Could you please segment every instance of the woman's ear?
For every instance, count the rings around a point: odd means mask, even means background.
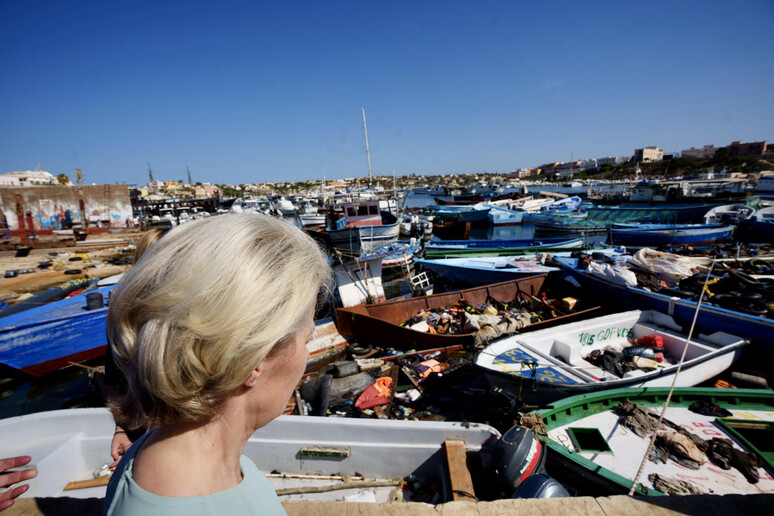
[[[258,377],[260,373],[260,366],[252,370],[249,377],[244,381],[243,385],[246,387],[251,387],[255,385],[257,381]]]

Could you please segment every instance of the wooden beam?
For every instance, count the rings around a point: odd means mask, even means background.
[[[467,466],[465,441],[461,440],[447,439],[444,443],[444,448],[446,455],[448,471],[451,487],[453,501],[476,501],[473,483],[470,473]]]

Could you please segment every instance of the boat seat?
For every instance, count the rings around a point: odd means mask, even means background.
[[[553,355],[560,359],[569,365],[576,365],[580,359],[582,361],[582,350],[580,342],[569,343],[558,339],[553,342]]]

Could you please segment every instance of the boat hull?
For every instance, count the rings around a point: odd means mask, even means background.
[[[612,225],[611,230],[613,244],[632,245],[694,245],[711,244],[731,239],[734,230],[732,226],[716,225],[707,226],[703,225],[678,225],[673,227],[658,225],[645,225],[637,227],[636,225]]]
[[[687,338],[674,332],[674,321],[652,311],[634,310],[567,324],[559,328],[534,332],[526,336],[516,335],[494,341],[476,357],[476,364],[486,372],[491,384],[516,395],[520,392],[526,402],[541,405],[570,396],[618,388],[669,387],[675,379],[679,354],[686,345]],[[645,335],[662,335],[665,343],[665,350],[670,350],[676,362],[663,368],[630,376],[616,378],[601,368],[586,361],[582,357],[612,344],[617,346]],[[691,387],[717,375],[729,368],[741,355],[742,349],[749,341],[726,333],[708,336],[698,335],[691,339],[686,357],[675,383],[679,387]]]
[[[495,429],[484,424],[467,423],[329,418],[306,416],[281,416],[251,435],[242,453],[264,471],[277,471],[291,475],[362,475],[368,478],[389,479],[402,478],[414,472],[419,476],[429,473],[426,463],[441,467],[441,446],[446,439],[464,439],[467,453],[476,453],[494,444],[501,434]],[[103,498],[106,492],[105,486],[63,491],[70,481],[81,480],[110,460],[109,451],[115,425],[108,408],[90,408],[44,412],[0,420],[0,457],[30,455],[39,472],[37,477],[27,482],[31,487],[22,497],[52,497]],[[304,450],[311,447],[336,449],[347,456],[345,460],[336,453],[312,456],[304,460]],[[288,481],[278,478],[270,478],[273,487],[287,487]],[[385,490],[388,497],[394,485]],[[281,501],[293,499],[285,495]],[[346,491],[337,491],[335,497]]]
[[[486,302],[490,297],[505,302],[510,302],[521,292],[523,297],[536,294],[547,288],[557,291],[554,282],[549,280],[547,275],[543,274],[492,285],[445,293],[367,305],[362,305],[336,309],[336,322],[339,332],[345,336],[403,350],[416,349],[433,349],[459,345],[472,346],[476,340],[473,334],[442,335],[416,331],[400,325],[423,310],[453,306],[463,299],[472,306]],[[600,307],[583,303],[575,313],[527,326],[521,332],[529,332],[592,316]]]
[[[0,363],[27,374],[38,377],[68,366],[72,362],[79,362],[102,356],[107,346],[106,327],[107,306],[87,311],[87,301],[85,293],[32,309],[1,319],[3,327],[0,331]],[[93,291],[101,294],[106,301],[115,284]]]
[[[623,430],[616,427],[617,417],[605,416],[622,401],[627,400],[644,407],[660,409],[667,397],[669,388],[645,388],[641,389],[619,389],[570,397],[555,403],[538,412],[547,426],[548,435],[539,438],[548,447],[547,472],[558,480],[571,479],[581,495],[604,496],[627,494],[645,450],[646,443],[630,431],[626,437]],[[695,401],[723,407],[730,411],[734,419],[753,419],[758,425],[774,412],[774,397],[770,391],[747,389],[676,388],[665,417],[703,438],[728,437],[739,443],[737,436],[729,433],[716,417],[690,413],[686,408]],[[724,470],[706,463],[695,471],[677,465],[671,466],[672,474],[661,471],[662,476],[681,478],[704,490],[712,489],[717,495],[735,492],[756,493],[771,492],[773,481],[770,474],[763,469],[759,484],[750,484],[735,470]],[[579,451],[568,441],[562,443],[567,436],[566,429],[570,424],[576,427],[591,426],[598,428],[611,448],[611,452],[593,454]],[[640,495],[663,495],[649,484],[648,473],[663,467],[647,461],[645,473],[640,476],[636,493]],[[627,471],[622,471],[621,466],[627,466]],[[611,459],[619,463],[611,465]]]
[[[680,324],[690,326],[696,314],[696,327],[705,332],[725,331],[749,339],[753,347],[769,359],[774,359],[774,343],[770,340],[774,332],[774,320],[702,303],[697,315],[697,302],[690,300],[666,295],[636,287],[619,285],[577,269],[575,265],[576,259],[559,259],[563,272],[569,273],[580,285],[594,290],[610,301],[631,308],[653,309],[670,315]]]

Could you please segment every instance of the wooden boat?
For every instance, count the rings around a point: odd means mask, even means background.
[[[339,500],[374,503],[423,501],[437,503],[478,496],[485,500],[500,496],[493,487],[501,476],[502,464],[508,462],[517,468],[523,464],[526,476],[538,470],[530,460],[538,455],[535,451],[525,454],[513,446],[525,442],[527,450],[542,450],[541,446],[529,432],[512,433],[516,442],[506,444],[501,463],[494,453],[500,441],[500,433],[488,425],[466,422],[442,422],[290,416],[283,415],[257,431],[249,439],[242,453],[268,474],[268,480],[282,501],[328,501]],[[38,468],[39,476],[27,482],[29,489],[22,497],[71,498],[104,498],[109,477],[110,445],[115,425],[107,408],[89,408],[44,412],[0,420],[0,457],[31,455],[31,465]],[[543,451],[538,457],[545,461]],[[505,496],[513,492],[513,485]]]
[[[649,442],[621,424],[621,419],[614,409],[624,400],[660,414],[669,388],[649,388],[617,389],[575,396],[556,402],[539,412],[547,427],[548,435],[538,437],[548,447],[547,472],[558,480],[571,479],[581,495],[592,494],[596,496],[626,494],[630,489]],[[774,394],[769,390],[694,388],[676,388],[665,414],[666,419],[707,441],[717,438],[730,439],[734,449],[754,453],[764,467],[755,468],[760,477],[757,483],[750,483],[737,467],[722,468],[709,460],[694,470],[678,464],[670,457],[664,462],[647,461],[635,492],[639,495],[664,495],[649,479],[654,473],[662,478],[677,479],[688,482],[700,491],[717,495],[774,493],[773,463],[770,444],[774,435]],[[731,414],[726,417],[700,414],[689,410],[690,405],[697,402],[721,407]]]
[[[442,276],[456,284],[467,285],[484,285],[504,281],[509,278],[524,277],[558,271],[558,267],[543,265],[534,253],[516,256],[484,257],[469,257],[427,260],[418,259],[414,262],[438,275]]]
[[[524,212],[522,211],[511,210],[498,206],[492,205],[487,215],[490,224],[494,226],[521,225],[524,217]]]
[[[722,224],[611,224],[611,231],[612,243],[619,245],[639,245],[648,246],[671,245],[701,245],[717,243],[731,239],[735,227]]]
[[[107,346],[106,329],[106,320],[107,306],[88,309],[89,302],[86,293],[78,295],[28,310],[3,318],[0,330],[0,363],[27,374],[37,377],[68,366],[72,362],[79,362],[102,356]],[[89,295],[100,294],[105,303],[115,285],[111,285],[91,291]]]
[[[695,221],[700,221],[707,212],[719,204],[676,204],[656,203],[652,205],[632,204],[625,203],[615,206],[594,206],[586,209],[590,221],[610,223],[687,223]]]
[[[688,341],[682,327],[668,315],[652,310],[633,310],[568,324],[556,328],[503,338],[492,343],[477,355],[475,365],[485,370],[490,383],[516,394],[520,392],[528,402],[541,404],[577,394],[622,387],[655,387],[671,385],[678,368],[677,363],[687,345],[688,350],[677,381],[677,386],[692,386],[720,374],[732,365],[748,342],[741,337],[722,332],[716,332],[710,335],[696,335]],[[616,367],[627,352],[627,348],[640,349],[631,341],[656,336],[663,338],[663,362],[648,361],[647,366],[638,366],[625,373],[601,366],[602,358],[598,361],[586,360],[613,347],[617,352]]]
[[[697,310],[697,301],[676,296],[673,292],[664,293],[656,292],[636,286],[625,285],[578,268],[578,259],[558,256],[557,261],[563,272],[570,275],[572,279],[583,287],[591,289],[604,298],[627,308],[653,309],[671,315],[680,325],[691,325]],[[740,311],[715,306],[704,302],[699,309],[696,321],[697,328],[703,332],[725,331],[749,340],[754,348],[767,357],[774,358],[774,346],[771,341],[771,335],[774,335],[774,319],[754,315]]]
[[[750,220],[751,223],[749,233],[751,241],[760,242],[774,242],[774,206],[757,210]]]
[[[486,240],[478,241],[464,240],[442,241],[432,241],[425,245],[425,259],[454,258],[466,256],[484,257],[517,255],[533,253],[537,251],[544,252],[555,252],[581,248],[585,245],[583,238],[570,239],[554,238],[537,240]]]
[[[76,278],[55,287],[50,288],[0,311],[0,318],[4,318],[8,316],[28,310],[32,308],[43,306],[71,295],[75,292],[93,287],[98,281],[93,278]]]
[[[521,277],[557,271],[559,266],[545,264],[547,258],[562,256],[569,257],[571,252],[566,251],[554,253],[537,253],[512,256],[470,257],[427,260],[415,260],[415,263],[420,264],[425,268],[456,283],[463,285],[481,285],[503,281],[516,277]],[[616,249],[601,249],[600,253],[615,256],[621,255],[624,251]]]
[[[742,221],[751,218],[755,212],[753,208],[744,204],[733,204],[731,205],[724,205],[713,208],[704,215],[703,221],[707,224],[714,224],[737,225]]]
[[[455,219],[460,218],[465,221],[473,223],[487,222],[488,214],[492,205],[482,203],[478,203],[473,205],[443,205],[445,206],[429,205],[428,207],[436,218]]]
[[[457,345],[472,346],[476,338],[472,333],[451,335],[427,333],[413,330],[401,325],[407,320],[424,310],[448,307],[455,305],[463,299],[473,307],[485,302],[490,298],[509,303],[518,297],[530,303],[534,301],[531,296],[538,296],[540,292],[549,290],[555,298],[565,297],[575,293],[573,289],[552,280],[545,274],[485,286],[434,295],[336,309],[336,322],[339,332],[346,337],[404,350],[415,349],[433,349]],[[565,315],[531,324],[520,331],[529,332],[590,316],[599,308],[580,297],[579,304]]]
[[[396,216],[388,212],[379,210],[379,201],[366,201],[358,204],[348,203],[343,205],[344,213],[343,217],[333,222],[334,226],[325,231],[334,247],[341,252],[351,256],[356,256],[370,251],[375,248],[395,242],[399,235],[399,223]]]
[[[468,237],[471,226],[471,222],[463,220],[459,215],[456,219],[445,219],[438,217],[433,219],[432,226],[432,233],[440,238],[464,239]]]
[[[575,218],[571,216],[556,218],[549,220],[534,221],[532,224],[535,234],[544,233],[560,233],[589,234],[604,233],[608,231],[609,224],[602,222],[591,220],[584,216]]]

